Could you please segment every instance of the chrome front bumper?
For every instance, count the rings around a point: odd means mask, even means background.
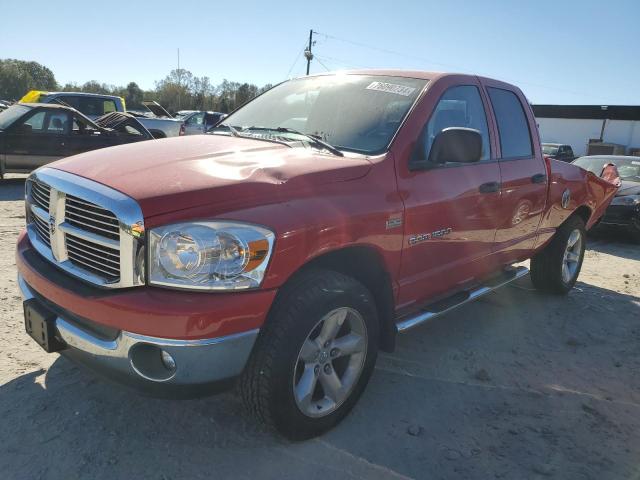
[[[236,377],[241,373],[248,359],[258,334],[258,329],[217,338],[194,340],[177,340],[145,336],[121,330],[114,340],[104,340],[81,328],[68,319],[63,318],[56,312],[56,328],[58,337],[65,342],[67,347],[61,354],[117,381],[155,393],[162,394],[164,389],[180,395],[178,391],[170,387],[194,387],[210,385]],[[18,282],[24,301],[38,297],[19,274]],[[161,357],[163,351],[171,357],[176,365],[174,369],[167,368]]]

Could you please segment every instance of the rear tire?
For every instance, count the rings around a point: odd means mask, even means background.
[[[566,294],[573,288],[579,275],[583,261],[586,241],[586,233],[584,221],[579,216],[573,216],[568,219],[559,227],[550,243],[531,259],[531,279],[535,287],[541,291],[557,294]]]
[[[365,389],[374,367],[377,355],[379,328],[375,302],[368,290],[353,278],[329,270],[315,270],[304,273],[283,288],[261,332],[239,383],[239,388],[244,404],[253,415],[291,440],[303,440],[319,435],[339,423],[349,412]]]

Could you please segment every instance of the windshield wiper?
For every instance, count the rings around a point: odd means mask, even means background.
[[[211,131],[220,128],[227,128],[231,134],[232,136],[236,137],[240,136],[238,130],[234,127],[230,125],[224,124],[221,123],[210,128],[209,131]]]
[[[323,140],[317,135],[309,134],[304,133],[297,130],[285,127],[269,128],[271,127],[260,127],[250,126],[252,127],[243,128],[243,131],[251,130],[266,131],[275,131],[285,133],[289,133],[302,136],[308,139],[313,143],[322,147],[337,156],[343,157],[344,153],[337,148]]]

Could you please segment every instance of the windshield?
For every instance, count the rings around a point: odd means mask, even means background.
[[[557,146],[546,145],[542,144],[542,150],[543,154],[548,155],[556,155],[558,152],[559,147]]]
[[[611,163],[615,164],[618,171],[619,175],[622,180],[628,180],[640,182],[640,157],[630,157],[626,158],[612,157],[581,157],[574,161],[573,163],[588,171],[600,176],[605,165]]]
[[[278,128],[295,130],[307,135],[315,136],[337,148],[368,154],[382,153],[386,149],[412,105],[428,81],[423,79],[396,77],[355,75],[328,75],[293,80],[276,86],[238,110],[225,119],[224,123],[243,130],[249,127]]]
[[[22,105],[13,105],[7,109],[0,112],[0,130],[3,130],[7,128],[12,124],[19,118],[26,113],[30,111],[29,107]]]

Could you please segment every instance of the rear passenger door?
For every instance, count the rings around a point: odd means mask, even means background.
[[[548,180],[546,174],[546,168],[541,152],[537,129],[530,127],[535,125],[535,119],[526,99],[520,91],[511,86],[496,81],[482,80],[491,104],[492,120],[498,136],[498,147],[501,182],[501,198],[499,203],[500,221],[496,230],[495,249],[502,263],[510,263],[526,258],[533,248],[537,232],[546,203]]]

